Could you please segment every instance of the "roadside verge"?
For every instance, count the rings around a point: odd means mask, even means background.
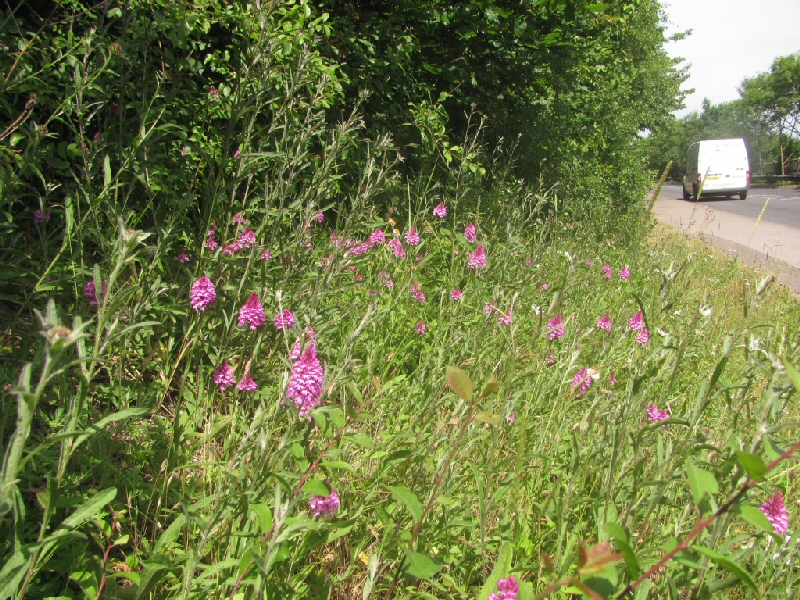
[[[653,207],[653,215],[661,222],[689,235],[700,239],[732,256],[737,256],[746,264],[761,271],[774,274],[777,280],[800,294],[800,230],[788,226],[754,219],[714,209],[708,205],[659,197]]]

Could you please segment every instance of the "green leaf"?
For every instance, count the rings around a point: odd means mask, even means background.
[[[331,488],[325,481],[318,479],[309,479],[302,487],[303,492],[319,496],[328,497],[330,496]]]
[[[766,454],[769,460],[772,461],[776,460],[785,454],[786,450],[777,445],[773,439],[769,436],[765,436],[765,438],[763,446]]]
[[[750,524],[763,531],[772,535],[775,535],[774,527],[767,517],[759,509],[749,505],[741,504],[736,507],[737,514]]]
[[[416,494],[404,486],[387,486],[391,492],[394,499],[406,506],[411,514],[415,522],[417,522],[421,520],[423,514],[424,508]]]
[[[356,433],[358,434],[345,435],[342,439],[347,440],[366,448],[372,448],[374,444],[371,438],[364,434]]]
[[[356,470],[350,464],[345,461],[337,460],[331,461],[322,461],[320,466],[326,467],[330,469],[341,469],[349,471],[354,473]]]
[[[110,160],[108,155],[105,155],[103,161],[104,183],[104,188],[108,188],[111,184],[112,177],[111,174]]]
[[[483,389],[481,393],[481,397],[484,397],[498,389],[500,385],[500,381],[492,373],[485,383]]]
[[[456,367],[448,366],[446,369],[447,382],[452,391],[463,400],[471,403],[473,398],[473,383],[466,372]]]
[[[403,576],[409,579],[429,579],[438,573],[442,568],[442,563],[426,554],[422,554],[411,550],[407,550],[402,572]]]
[[[800,372],[785,358],[781,357],[780,359],[785,368],[786,368],[787,374],[793,385],[797,393],[800,394]]]
[[[759,590],[751,576],[747,571],[731,559],[708,548],[702,546],[694,545],[692,549],[707,556],[715,563],[722,568],[738,578],[752,590],[756,598],[760,598]]]
[[[685,467],[690,487],[695,504],[699,504],[705,493],[714,494],[718,493],[718,485],[714,475],[710,472],[698,467],[688,460]]]
[[[186,514],[180,514],[164,531],[159,538],[154,549],[154,554],[160,554],[172,543],[178,538],[186,523]]]
[[[475,419],[481,422],[488,423],[492,425],[497,426],[502,423],[502,416],[494,414],[488,411],[480,411],[475,415]]]
[[[766,473],[766,466],[763,460],[758,456],[741,451],[737,451],[736,454],[738,461],[751,480],[757,480],[762,479]]]
[[[486,580],[484,585],[479,592],[477,600],[486,600],[490,594],[496,590],[497,583],[500,579],[508,576],[511,566],[513,555],[513,548],[510,542],[504,542],[501,548],[494,566],[492,572]]]
[[[272,528],[273,522],[273,514],[270,506],[265,503],[259,503],[257,504],[250,504],[249,509],[257,516],[261,533],[265,534]]]

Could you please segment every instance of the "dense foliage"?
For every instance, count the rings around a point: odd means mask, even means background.
[[[0,598],[433,598],[528,599],[558,593],[706,598],[730,589],[783,597],[798,584],[781,562],[797,561],[797,542],[787,537],[793,471],[782,466],[794,450],[789,416],[799,383],[797,305],[762,283],[745,281],[737,264],[713,262],[665,239],[666,249],[639,245],[649,229],[640,206],[647,175],[637,131],[655,125],[674,104],[678,77],[663,54],[657,4],[648,0],[594,4],[575,1],[368,4],[278,0],[257,3],[141,1],[88,3],[39,1],[8,3],[0,23],[1,108],[6,122],[0,134],[0,317],[3,327],[0,511]]]

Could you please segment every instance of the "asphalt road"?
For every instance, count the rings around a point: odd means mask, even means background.
[[[735,197],[729,200],[722,197],[713,197],[701,196],[699,206],[708,206],[714,209],[750,218],[757,219],[768,199],[767,207],[761,220],[800,229],[800,186],[770,189],[762,189],[752,188],[749,192],[747,199],[743,201]],[[678,185],[664,185],[661,191],[661,196],[682,201],[682,187]]]

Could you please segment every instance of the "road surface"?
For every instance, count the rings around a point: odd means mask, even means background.
[[[744,262],[762,271],[775,274],[779,280],[800,294],[800,187],[769,189],[751,189],[746,200],[732,199],[728,200],[722,197],[704,197],[697,203],[683,200],[681,185],[665,185],[653,209],[654,216],[663,222],[689,234],[698,237],[728,253],[739,257]]]
[[[713,197],[702,196],[699,205],[708,206],[714,209],[757,219],[768,199],[767,207],[761,220],[781,224],[800,229],[800,186],[770,189],[751,189],[746,200],[739,200],[738,196],[728,200],[721,196]],[[664,197],[682,201],[682,185],[664,185],[660,193]]]

